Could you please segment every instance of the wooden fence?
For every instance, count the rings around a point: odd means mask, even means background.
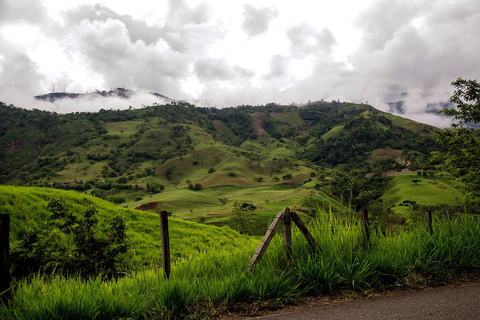
[[[287,264],[290,264],[292,257],[292,221],[298,228],[301,233],[315,252],[322,252],[321,248],[296,212],[287,207],[277,214],[270,225],[267,231],[248,264],[246,272],[250,272],[253,268],[262,258],[279,227],[283,225],[283,242],[286,255]],[[10,215],[6,214],[0,214],[0,297],[3,302],[8,301],[11,280],[10,265]],[[162,245],[162,266],[165,278],[169,278],[171,270],[170,243],[167,211],[163,211],[159,213],[160,221],[160,233]],[[368,244],[370,240],[370,235],[368,217],[368,212],[361,211],[360,216],[363,233],[364,244]],[[428,232],[433,235],[432,218],[432,212],[427,210],[425,216]]]

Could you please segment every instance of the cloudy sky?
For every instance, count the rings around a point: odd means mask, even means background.
[[[53,84],[58,91],[82,92],[122,87],[134,90],[158,92],[173,99],[198,101],[198,104],[222,107],[246,104],[285,103],[302,103],[324,99],[368,103],[382,110],[388,110],[387,102],[405,100],[404,112],[410,118],[442,126],[446,122],[428,111],[432,104],[446,102],[452,92],[450,83],[458,77],[480,79],[480,0],[337,0],[333,1],[223,0],[142,0],[130,1],[108,0],[0,0],[0,101],[26,108],[36,108],[65,112],[97,108],[124,108],[120,100],[104,101],[88,106],[59,101],[54,105],[33,100],[32,96],[51,92]],[[141,95],[135,102],[139,104],[151,104],[148,95]]]

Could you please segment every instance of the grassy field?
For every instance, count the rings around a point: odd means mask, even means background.
[[[421,123],[408,119],[398,116],[387,113],[382,113],[382,116],[383,115],[391,120],[393,124],[397,126],[401,126],[409,129],[413,131],[414,132],[421,133],[422,135],[433,136],[436,130],[440,130],[439,129],[433,126]]]
[[[48,199],[61,199],[65,201],[72,212],[80,213],[91,207],[97,208],[99,219],[104,220],[112,217],[118,213],[122,215],[126,221],[127,227],[128,242],[131,248],[126,258],[128,268],[135,268],[153,265],[159,266],[161,256],[160,247],[161,243],[160,238],[159,219],[158,214],[124,208],[98,198],[71,191],[43,188],[0,186],[0,214],[11,214],[11,246],[15,247],[22,236],[29,230],[42,229],[54,231],[47,218],[52,214],[47,210]],[[172,217],[169,222],[172,251],[175,256],[191,259],[203,250],[215,250],[219,248],[233,251],[250,243],[255,240],[226,227],[222,228],[195,223]]]
[[[394,159],[398,162],[401,162],[402,150],[396,150],[389,147],[385,147],[387,148],[376,149],[372,151],[368,159],[369,162],[372,163],[383,160]]]
[[[468,271],[477,271],[480,263],[480,243],[477,236],[480,231],[480,223],[476,217],[460,215],[449,221],[434,220],[435,234],[430,236],[423,225],[418,225],[410,230],[391,235],[373,232],[370,245],[362,245],[362,233],[358,222],[354,218],[353,223],[332,218],[327,212],[319,212],[319,220],[308,225],[323,251],[313,251],[295,227],[293,231],[293,261],[286,267],[281,235],[275,236],[264,258],[250,273],[246,273],[246,266],[258,243],[248,243],[234,250],[228,248],[215,252],[199,252],[195,259],[180,262],[173,265],[170,280],[165,280],[161,272],[150,270],[130,273],[123,278],[112,281],[104,281],[100,278],[84,280],[57,275],[47,278],[36,276],[27,281],[21,281],[16,284],[10,306],[0,307],[0,318],[7,319],[180,319],[188,316],[193,319],[212,317],[226,311],[237,302],[260,305],[268,300],[280,303],[302,296],[355,291],[365,292],[390,286],[401,287],[446,283],[452,276]]]
[[[408,212],[409,206],[399,206],[399,204],[406,200],[415,202],[420,205],[429,206],[435,206],[444,204],[453,205],[462,205],[464,198],[458,188],[459,185],[455,178],[447,174],[437,174],[432,177],[427,178],[414,174],[405,174],[403,175],[396,175],[389,185],[389,190],[380,198],[386,203],[392,206],[392,210],[397,213],[403,214]],[[411,180],[421,180],[415,183]]]

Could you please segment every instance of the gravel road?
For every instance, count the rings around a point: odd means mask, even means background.
[[[449,320],[469,320],[480,319],[480,281],[442,287],[430,288],[419,291],[410,291],[397,294],[381,296],[368,299],[364,298],[326,305],[308,305],[286,309],[258,317],[242,318],[244,319],[267,320],[337,320],[365,320],[378,319],[401,320],[413,319],[418,320],[422,319]]]

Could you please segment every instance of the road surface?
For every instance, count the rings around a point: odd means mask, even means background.
[[[480,319],[480,281],[442,287],[430,288],[419,291],[406,291],[398,294],[386,295],[368,299],[364,298],[354,299],[344,302],[336,302],[328,304],[322,303],[318,305],[312,304],[285,309],[262,316],[243,318],[244,319],[267,320],[346,320],[366,320],[376,319],[403,320],[412,319],[419,320],[423,319],[448,320],[471,320]]]

